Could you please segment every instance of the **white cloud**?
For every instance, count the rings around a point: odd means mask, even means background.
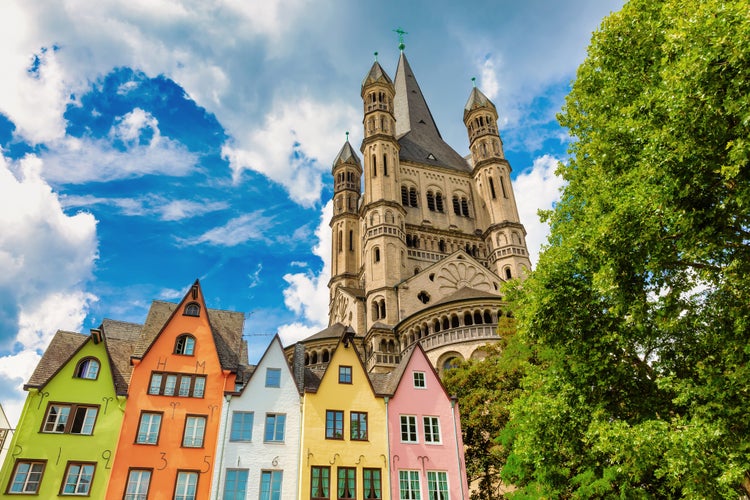
[[[560,160],[549,155],[545,155],[535,159],[532,166],[518,174],[513,183],[520,219],[527,231],[527,245],[533,267],[538,260],[541,246],[546,243],[549,232],[548,224],[540,222],[537,212],[541,209],[551,209],[554,203],[558,201],[560,196],[560,190],[564,185],[563,179],[555,175],[555,171]]]
[[[319,199],[322,185],[321,174],[330,170],[330,163],[344,142],[344,131],[358,129],[357,122],[362,119],[353,108],[342,103],[335,104],[319,102],[305,97],[294,102],[285,101],[274,107],[272,113],[266,117],[263,125],[235,136],[235,140],[222,148],[222,155],[229,161],[236,178],[247,168],[263,174],[286,188],[292,200],[304,206],[313,206]]]
[[[0,157],[0,272],[0,345],[12,346],[9,354],[0,358],[0,376],[11,379],[18,383],[18,388],[27,380],[39,359],[40,352],[45,349],[57,329],[79,331],[90,306],[97,298],[84,290],[85,282],[90,279],[97,256],[96,219],[89,213],[79,213],[69,217],[64,213],[57,196],[39,174],[42,169],[42,160],[33,156],[29,156],[18,162],[10,164],[4,157]]]
[[[496,64],[494,57],[488,53],[483,59],[479,65],[480,77],[480,88],[483,92],[490,100],[494,100],[498,95],[500,88],[498,80]]]
[[[261,210],[257,211],[234,218],[228,221],[225,225],[213,228],[196,237],[192,238],[179,239],[179,241],[185,244],[194,245],[205,243],[217,246],[225,246],[229,247],[238,245],[252,240],[269,241],[265,234],[273,227],[274,222],[273,218],[265,216]]]
[[[67,137],[50,142],[42,157],[44,161],[44,175],[47,180],[61,183],[80,184],[93,181],[108,181],[152,174],[183,176],[193,172],[198,162],[198,157],[177,141],[162,136],[158,127],[158,121],[149,113],[139,108],[135,108],[130,112],[118,118],[109,132],[109,140],[99,139]],[[121,150],[115,144],[122,146]]]
[[[117,207],[123,215],[132,216],[155,216],[164,221],[179,221],[199,216],[229,208],[229,203],[224,201],[214,202],[206,200],[197,200],[171,199],[158,195],[150,195],[134,198],[110,198],[98,197],[90,195],[76,196],[67,195],[60,198],[64,207],[90,207],[98,205],[105,205]]]
[[[331,275],[331,242],[329,222],[332,215],[332,200],[322,208],[320,222],[315,234],[318,242],[313,249],[313,253],[323,261],[323,267],[318,275],[310,270],[304,273],[288,273],[282,278],[290,285],[283,291],[285,305],[305,321],[280,326],[279,331],[284,345],[288,345],[304,338],[326,327],[328,323],[328,312],[329,294],[327,285]]]

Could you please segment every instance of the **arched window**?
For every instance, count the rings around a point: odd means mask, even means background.
[[[385,319],[386,317],[386,308],[385,299],[381,300],[379,305],[380,307],[380,317],[381,319]]]
[[[184,313],[182,313],[186,316],[192,316],[196,317],[200,316],[200,305],[194,302],[191,302],[186,305],[184,309]]]
[[[466,198],[462,196],[461,201],[461,205],[462,215],[466,217],[470,217],[469,213],[468,202]]]
[[[480,312],[479,311],[475,311],[474,314],[474,324],[482,324],[482,317]]]
[[[342,252],[343,242],[343,236],[342,231],[339,231],[338,234],[338,251],[339,253]]]
[[[441,239],[438,243],[438,248],[440,252],[445,252],[445,241]]]
[[[407,187],[402,185],[401,188],[401,193],[402,205],[405,206],[409,206],[408,191]]]
[[[194,355],[195,342],[195,338],[191,335],[187,334],[183,334],[178,336],[175,343],[174,354],[177,354],[190,356]]]
[[[459,326],[459,320],[458,316],[454,314],[454,315],[451,316],[451,327],[454,328],[458,328]]]
[[[442,195],[440,192],[436,192],[435,197],[436,210],[439,212],[444,212],[443,199]]]
[[[325,363],[329,362],[330,356],[329,351],[326,349],[324,349],[322,353],[322,362]]]
[[[374,261],[375,263],[380,262],[381,258],[380,255],[380,251],[379,247],[375,247],[374,250]]]
[[[449,319],[447,317],[443,317],[442,320],[442,329],[445,330],[449,329],[450,327]]]
[[[435,211],[436,207],[435,206],[435,202],[434,195],[432,191],[428,191],[426,196],[427,198],[427,205],[429,210],[431,211]]]
[[[491,196],[494,200],[496,197],[494,183],[492,178],[489,178],[489,183],[491,194]]]
[[[395,353],[396,351],[396,346],[394,341],[393,340],[389,340],[388,345],[388,350],[387,352],[391,353]]]
[[[353,232],[351,229],[349,232],[349,250],[352,251],[354,250],[353,245]]]
[[[383,174],[384,176],[388,176],[387,156],[386,154],[383,154]]]
[[[409,205],[413,207],[418,207],[418,197],[416,189],[412,187],[412,188],[409,189]]]
[[[372,175],[373,177],[377,177],[377,173],[376,156],[375,154],[372,154]]]
[[[451,357],[447,359],[446,359],[443,364],[443,370],[446,371],[455,368],[458,364],[458,359],[455,357]]]
[[[464,314],[464,326],[472,326],[473,324],[471,313],[468,312]]]
[[[459,198],[457,196],[453,196],[452,201],[454,212],[454,214],[460,216],[461,214],[461,210]]]
[[[100,364],[98,360],[94,358],[86,358],[81,360],[76,367],[74,374],[74,378],[79,378],[91,380],[96,380],[98,377],[100,366]]]
[[[433,331],[437,333],[437,332],[441,331],[441,327],[439,319],[435,319],[433,322]]]
[[[492,320],[491,315],[489,311],[485,310],[483,315],[484,317],[484,323],[487,324],[491,324],[492,322]]]
[[[506,267],[505,270],[505,275],[506,279],[512,279],[512,273],[510,267]]]
[[[317,352],[313,352],[311,358],[311,364],[317,364],[318,362],[318,357]]]
[[[387,352],[387,343],[385,339],[381,339],[380,344],[380,352]]]

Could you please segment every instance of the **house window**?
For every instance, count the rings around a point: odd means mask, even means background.
[[[428,209],[431,211],[435,211],[436,207],[435,206],[435,202],[434,195],[432,191],[428,191],[426,196]]]
[[[187,316],[193,316],[195,317],[200,316],[200,308],[199,304],[193,302],[186,305],[184,309],[184,315]]]
[[[311,500],[330,500],[330,467],[324,466],[312,466],[311,471]]]
[[[151,476],[151,470],[141,469],[131,469],[128,475],[128,479],[123,500],[147,500]]]
[[[69,462],[65,473],[65,477],[61,492],[61,495],[89,495],[95,469],[95,464],[91,463],[83,463]]]
[[[439,444],[441,441],[440,433],[439,418],[435,416],[424,416],[423,419],[425,438],[425,443]]]
[[[15,494],[37,494],[44,471],[46,462],[42,461],[33,461],[21,460],[16,463],[8,493]]]
[[[343,419],[344,415],[343,411],[333,410],[326,410],[326,433],[325,435],[326,439],[343,439]]]
[[[281,500],[282,471],[262,471],[261,479],[260,500]]]
[[[154,445],[158,443],[160,428],[162,417],[161,413],[144,412],[141,414],[136,441],[137,444],[150,444]]]
[[[92,435],[94,426],[98,412],[98,407],[90,406],[68,405],[52,403],[48,407],[47,412],[42,429],[43,433],[65,433],[85,435]]]
[[[417,500],[421,499],[420,490],[419,472],[412,470],[399,470],[399,484],[400,500]]]
[[[382,497],[381,482],[382,484],[381,475],[381,469],[375,469],[363,468],[363,479],[364,499],[381,499]]]
[[[367,420],[368,414],[365,412],[353,412],[350,413],[350,439],[353,440],[366,441],[368,438],[368,429]]]
[[[264,438],[264,442],[283,442],[284,440],[285,414],[269,414],[266,415]]]
[[[401,186],[401,197],[402,205],[405,206],[409,206],[408,190],[406,186]]]
[[[339,366],[339,383],[344,384],[352,384],[352,366]]]
[[[425,372],[418,371],[414,371],[413,374],[413,383],[415,388],[425,388],[426,386]]]
[[[337,472],[337,500],[346,500],[355,498],[356,492],[356,468],[352,467],[338,467]]]
[[[406,415],[400,415],[401,437],[401,442],[414,443],[418,442],[417,435],[417,423],[416,416]]]
[[[87,358],[80,361],[77,366],[74,373],[74,377],[79,378],[91,380],[96,380],[99,374],[100,364],[98,360],[94,358]]]
[[[230,437],[230,441],[252,441],[252,430],[254,418],[254,412],[242,412],[236,411],[232,413],[232,419]]]
[[[444,212],[443,198],[441,193],[437,192],[435,195],[435,199],[436,209],[439,212]]]
[[[190,448],[199,448],[203,447],[204,436],[205,432],[206,420],[206,416],[187,416],[183,436],[182,446]]]
[[[198,478],[198,472],[194,471],[178,471],[174,500],[196,500],[196,494]]]
[[[413,207],[418,207],[418,197],[417,190],[414,188],[410,188],[409,191],[409,205]]]
[[[427,471],[428,489],[428,498],[431,500],[450,500],[447,480],[447,472],[441,471]]]
[[[188,334],[184,334],[177,337],[175,344],[174,353],[181,355],[191,356],[194,354],[195,342],[195,338]]]
[[[278,388],[280,387],[281,370],[277,368],[267,368],[266,370],[265,387]]]
[[[245,500],[247,487],[248,473],[248,469],[227,469],[225,478],[223,500]]]
[[[205,390],[206,377],[202,375],[173,373],[157,372],[152,372],[151,380],[149,386],[149,395],[158,395],[203,398]]]

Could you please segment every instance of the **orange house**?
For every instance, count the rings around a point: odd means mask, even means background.
[[[240,313],[207,309],[199,282],[197,280],[179,304],[157,301],[153,302],[131,360],[132,370],[125,412],[116,455],[112,468],[107,498],[160,500],[176,498],[191,500],[209,498],[224,393],[234,392],[237,373],[240,366],[247,363],[247,345],[242,339],[244,315]]]

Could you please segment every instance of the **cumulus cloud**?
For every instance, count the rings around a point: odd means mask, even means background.
[[[323,261],[323,267],[317,274],[310,269],[303,273],[288,273],[282,278],[290,285],[284,291],[284,301],[286,306],[304,320],[280,326],[279,333],[285,346],[304,338],[326,327],[328,323],[328,289],[327,285],[331,275],[331,233],[329,225],[329,221],[332,215],[332,200],[322,208],[320,222],[315,234],[318,241],[312,252]]]
[[[550,228],[539,220],[538,210],[551,209],[560,196],[560,190],[564,185],[564,179],[554,174],[560,160],[550,155],[545,155],[535,159],[532,166],[518,174],[513,183],[520,218],[527,231],[527,245],[533,266],[538,260],[541,246],[546,243]]]
[[[222,154],[229,162],[236,178],[247,168],[263,174],[286,188],[292,200],[304,206],[313,206],[319,199],[322,185],[321,174],[330,170],[330,163],[344,142],[344,131],[356,128],[361,118],[353,107],[340,103],[335,104],[319,102],[309,98],[303,98],[295,102],[286,101],[279,103],[261,126],[236,136],[234,141],[223,145]]]
[[[497,97],[500,88],[497,74],[498,68],[494,57],[490,53],[483,58],[479,65],[480,77],[480,86],[483,92],[489,99],[493,100]]]
[[[18,162],[12,163],[0,156],[0,267],[3,271],[0,275],[0,343],[9,354],[0,358],[0,377],[10,380],[19,388],[27,378],[57,329],[79,331],[90,306],[98,298],[85,291],[85,283],[90,279],[97,256],[96,220],[90,213],[80,213],[70,216],[64,213],[58,197],[41,177],[42,161],[35,156],[29,156]]]

